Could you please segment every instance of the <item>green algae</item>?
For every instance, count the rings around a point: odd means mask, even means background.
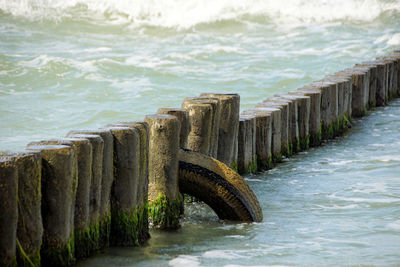
[[[164,229],[176,229],[180,227],[179,221],[180,217],[180,212],[181,200],[178,198],[173,201],[169,200],[165,195],[160,194],[157,199],[149,203],[148,208],[148,216],[150,221],[155,228]]]
[[[287,155],[288,157],[292,155],[293,153],[293,145],[290,141],[287,148]]]
[[[282,162],[282,153],[278,153],[278,154],[273,155],[272,160],[273,163],[277,163]]]
[[[273,166],[273,164],[272,157],[270,157],[266,160],[257,159],[259,160],[257,162],[258,170],[262,171],[263,170],[267,170],[272,168]]]
[[[321,123],[319,129],[317,133],[313,133],[309,135],[309,140],[311,148],[312,147],[319,146],[321,144],[322,136],[322,125]]]
[[[16,265],[14,266],[24,266],[29,267],[33,266],[33,267],[42,265],[41,264],[41,260],[40,251],[39,251],[34,255],[27,255],[22,246],[19,240],[18,239],[16,240],[17,244],[17,248]]]
[[[59,246],[61,247],[59,248],[52,248],[44,247],[41,252],[41,265],[46,266],[65,266],[70,265],[75,263],[75,256],[74,258],[75,251],[74,240],[74,236],[72,235],[69,239],[67,243],[67,244]]]
[[[300,146],[301,150],[307,150],[309,148],[310,144],[310,136],[309,133],[305,139],[300,139]]]
[[[112,212],[111,219],[111,230],[110,241],[112,245],[117,246],[137,246],[142,243],[150,237],[148,230],[148,219],[147,204],[140,208],[136,207],[129,211],[125,211],[117,210]]]
[[[1,266],[4,267],[2,266],[7,267],[15,267],[19,266],[17,264],[17,259],[15,255],[14,257],[11,261],[11,262],[6,264],[3,262],[2,264],[0,261]],[[31,265],[26,265],[29,266]]]
[[[257,156],[255,156],[255,160],[249,163],[249,165],[248,165],[246,173],[256,173],[258,168],[257,165]]]
[[[109,247],[110,242],[111,226],[111,212],[109,212],[105,215],[104,215],[102,219],[100,219],[99,226],[99,247],[100,249]]]

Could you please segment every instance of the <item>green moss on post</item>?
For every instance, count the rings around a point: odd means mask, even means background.
[[[300,140],[300,138],[298,137],[296,138],[296,142],[295,144],[291,144],[293,145],[292,148],[292,154],[295,153],[297,153],[301,151]]]
[[[258,168],[262,170],[268,170],[272,168],[273,167],[273,163],[272,156],[270,157],[266,160],[258,160],[257,163]]]
[[[74,236],[72,235],[68,241],[66,245],[63,245],[57,248],[45,248],[47,247],[42,248],[41,254],[43,255],[42,258],[41,262],[42,266],[66,266],[71,265],[75,263],[75,259],[74,254],[75,256]]]
[[[127,211],[113,210],[111,217],[111,230],[114,234],[110,237],[113,244],[118,244],[121,246],[129,246],[143,244],[148,238],[148,209],[147,204],[142,207],[134,208],[130,211],[126,212]]]
[[[180,122],[175,116],[167,115],[148,115],[145,119],[149,126],[149,165],[148,216],[154,227],[162,229],[175,229],[179,227],[179,219],[181,208],[181,200],[179,191],[178,176],[178,162],[179,144]]]
[[[136,207],[130,211],[113,210],[111,218],[112,223],[111,224],[113,234],[111,237],[112,243],[121,246],[127,246],[138,245],[138,232],[137,232],[139,221],[137,212]]]
[[[17,264],[12,266],[27,266],[31,267],[36,266],[40,266],[41,264],[41,262],[40,251],[33,255],[27,255],[18,239],[17,240]]]
[[[288,151],[287,152],[288,156],[291,156],[293,153],[293,143],[291,142],[289,142],[288,147]]]
[[[171,201],[164,195],[160,194],[157,199],[149,203],[148,213],[150,221],[154,228],[165,229],[177,229],[179,226],[180,210],[181,202],[180,197],[173,201]]]
[[[100,220],[99,225],[99,237],[100,247],[108,247],[110,238],[111,230],[111,212],[107,213],[109,214],[104,214],[103,217],[104,218]]]
[[[272,160],[273,163],[278,163],[282,162],[282,153],[278,153],[278,154],[273,155]]]
[[[301,150],[307,150],[309,148],[310,142],[310,135],[309,135],[305,138],[307,139],[300,139],[300,146]]]
[[[148,205],[147,201],[144,205],[139,208],[138,213],[138,231],[137,229],[138,235],[138,242],[139,244],[143,244],[144,242],[150,238],[149,229],[149,224],[148,209]]]
[[[256,156],[255,161],[250,162],[247,169],[247,173],[257,173],[258,166],[257,165],[257,158]]]
[[[309,138],[310,144],[310,146],[314,146],[312,147],[319,146],[321,143],[322,133],[322,129],[320,126],[320,129],[317,134],[311,134]]]

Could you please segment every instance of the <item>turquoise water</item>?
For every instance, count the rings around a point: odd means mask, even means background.
[[[202,92],[235,92],[241,95],[242,109],[248,108],[274,93],[292,90],[332,72],[392,51],[400,45],[400,1],[357,0],[328,2],[320,0],[291,0],[279,4],[274,1],[201,1],[197,0],[179,1],[161,1],[157,3],[151,1],[105,0],[0,0],[0,149],[21,149],[30,141],[46,138],[62,137],[71,129],[95,128],[121,120],[140,120],[147,114],[154,113],[160,107],[180,107],[184,97],[195,96]]]
[[[289,0],[285,1],[259,0],[214,1],[210,0],[143,1],[113,0],[0,0],[0,150],[21,149],[29,142],[47,138],[62,137],[71,129],[88,129],[123,120],[138,120],[162,107],[180,107],[184,97],[195,96],[202,92],[234,92],[241,94],[241,108],[245,109],[278,92],[290,91],[333,72],[393,51],[400,47],[400,2],[393,0]],[[374,110],[370,116],[356,122],[349,135],[294,157],[267,173],[246,177],[262,203],[265,219],[262,224],[235,224],[219,221],[211,211],[200,205],[189,206],[178,233],[152,232],[152,238],[144,248],[111,249],[104,255],[82,262],[82,266],[110,265],[121,266],[139,265],[144,266],[266,266],[370,265],[385,266],[400,264],[400,212],[399,105],[398,100],[392,106]]]
[[[348,134],[286,160],[275,168],[262,174],[245,177],[259,198],[265,217],[263,223],[243,224],[236,224],[220,221],[207,207],[197,204],[187,207],[181,229],[176,232],[151,232],[152,237],[144,248],[113,248],[102,254],[82,262],[77,266],[274,266],[399,266],[400,254],[400,100],[396,100],[389,107],[373,109],[368,116],[354,122],[353,127]]]

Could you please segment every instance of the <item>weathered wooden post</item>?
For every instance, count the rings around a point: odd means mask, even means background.
[[[145,122],[119,122],[113,125],[109,125],[109,127],[129,127],[138,132],[139,134],[139,139],[138,144],[139,150],[137,155],[139,162],[139,169],[137,197],[137,205],[136,210],[138,222],[137,223],[137,233],[138,243],[141,244],[150,237],[149,233],[148,222],[148,211],[147,207],[148,201],[147,202],[148,194],[148,171],[149,137],[149,125]]]
[[[345,114],[348,106],[346,97],[347,96],[346,92],[348,91],[348,86],[350,86],[350,81],[348,77],[344,75],[334,74],[333,75],[329,75],[322,79],[322,81],[332,82],[333,83],[337,84],[337,94],[338,92],[337,101],[337,115],[336,122],[333,127],[333,132],[335,137],[336,136],[343,132],[348,121],[347,117]]]
[[[251,115],[241,115],[239,121],[238,146],[238,171],[240,174],[253,173],[257,172],[256,143],[256,117]]]
[[[165,229],[174,229],[179,227],[179,219],[181,204],[178,183],[178,162],[180,126],[180,121],[174,116],[157,114],[159,115],[146,115],[145,120],[149,126],[149,190],[148,194],[149,204],[149,218],[154,227]]]
[[[77,170],[78,174],[76,197],[75,201],[73,202],[74,216],[74,237],[75,255],[76,259],[88,257],[90,253],[87,245],[91,243],[90,228],[89,208],[90,202],[90,187],[92,176],[92,146],[88,139],[78,138],[66,138],[62,139],[53,139],[36,142],[32,142],[27,146],[56,145],[65,145],[73,147],[77,163]]]
[[[113,137],[109,129],[94,129],[90,130],[71,131],[71,134],[79,134],[96,135],[100,136],[103,141],[102,159],[101,172],[100,199],[99,208],[99,225],[98,248],[103,248],[109,246],[110,233],[111,229],[111,204],[110,200],[111,194],[111,190],[113,183],[114,179],[113,156],[113,152],[114,146],[113,141]]]
[[[211,129],[210,142],[210,148],[209,155],[212,157],[216,158],[218,153],[219,128],[221,113],[221,108],[220,101],[218,98],[214,97],[207,97],[201,96],[203,97],[195,97],[185,98],[184,103],[187,102],[197,102],[201,103],[210,104],[212,107]]]
[[[352,122],[351,121],[352,107],[352,93],[353,79],[351,74],[345,71],[340,71],[342,72],[337,72],[332,75],[331,76],[331,77],[335,77],[343,81],[344,81],[344,89],[342,98],[342,104],[341,109],[338,104],[338,114],[342,114],[344,120],[343,124]]]
[[[183,148],[187,148],[188,136],[191,129],[191,128],[188,111],[186,109],[172,108],[159,108],[157,112],[157,114],[163,114],[172,115],[177,117],[181,124],[180,141],[180,147]],[[219,119],[218,122],[219,124]]]
[[[386,68],[386,64],[383,62],[376,60],[372,61],[370,61],[361,63],[361,65],[364,64],[372,64],[377,67],[376,68],[376,92],[375,96],[376,102],[376,106],[384,106],[386,103],[386,97],[387,99],[386,92],[386,72],[387,74]]]
[[[385,56],[387,57],[377,57],[377,61],[385,64],[386,66],[386,86],[387,100],[391,100],[392,98],[397,96],[397,91],[398,67],[398,63],[396,58],[389,57]]]
[[[282,98],[290,100],[294,102],[297,102],[297,120],[299,132],[299,137],[298,142],[300,145],[300,150],[304,150],[308,149],[309,145],[309,128],[310,106],[310,97],[304,95],[290,94],[283,94],[279,95],[275,95]]]
[[[220,101],[220,108],[221,112],[219,129],[218,146],[218,154],[217,159],[222,162],[236,170],[237,160],[237,152],[236,154],[238,132],[239,124],[240,100],[240,96],[237,94],[225,94],[209,93],[205,93],[200,96],[209,97],[217,97]]]
[[[18,168],[12,159],[0,159],[0,235],[0,266],[17,266],[16,255],[16,250],[17,242],[16,242],[18,214]]]
[[[337,73],[351,75],[353,84],[352,85],[352,99],[351,103],[352,109],[352,116],[357,117],[364,116],[368,107],[369,95],[369,69],[365,67],[358,67],[356,68],[346,69]]]
[[[337,128],[338,120],[337,121],[338,115],[338,93],[337,84],[332,82],[324,81],[319,81],[311,83],[315,88],[319,89],[321,93],[321,109],[320,107],[321,115],[321,119],[322,139],[332,139],[335,135],[335,128]]]
[[[395,60],[397,76],[396,78],[397,80],[396,89],[397,87],[397,96],[400,96],[400,51],[398,50],[395,51],[389,55],[389,56]]]
[[[256,120],[256,146],[257,166],[259,171],[266,170],[272,168],[272,119],[270,113],[263,112],[260,110],[246,110],[242,112],[242,115],[250,115],[255,116]]]
[[[189,115],[189,119],[191,127],[188,137],[187,148],[191,150],[205,154],[210,156],[212,145],[212,124],[214,117],[214,111],[213,107],[211,103],[207,103],[203,101],[196,101],[189,99],[185,99],[182,104],[182,108],[188,110]]]
[[[252,110],[263,112],[270,114],[271,114],[271,127],[272,131],[271,144],[272,162],[275,163],[282,161],[281,144],[281,110],[278,108],[269,107],[265,106],[266,107],[257,107],[253,109],[249,109]]]
[[[85,139],[89,140],[90,144],[92,148],[91,179],[90,183],[89,204],[89,225],[88,230],[85,231],[82,239],[88,241],[85,246],[86,250],[82,249],[83,250],[78,253],[82,256],[89,255],[100,248],[100,220],[101,186],[102,181],[103,159],[104,141],[99,135],[91,134],[87,131],[83,130],[81,131],[73,130],[75,131],[70,131],[67,135],[68,138],[72,138]]]
[[[368,107],[375,107],[376,105],[376,98],[378,83],[378,67],[376,62],[362,62],[364,63],[357,64],[353,67],[357,68],[360,67],[364,67],[369,69],[369,90]]]
[[[317,146],[321,144],[321,117],[320,113],[321,99],[321,91],[311,86],[305,86],[298,89],[298,91],[293,92],[289,92],[289,94],[298,94],[310,97],[310,106],[309,127],[309,142],[310,146]]]
[[[276,108],[280,109],[281,113],[281,148],[280,150],[282,155],[286,157],[290,156],[289,139],[289,115],[290,117],[289,108],[289,104],[286,102],[274,100],[270,100],[268,99],[256,105],[256,108],[261,107],[269,107]]]
[[[127,126],[123,127],[116,125],[108,125],[114,139],[114,183],[111,195],[111,232],[110,241],[113,246],[133,246],[138,245],[138,193],[140,170],[140,163],[139,159],[140,153],[140,134],[138,130]]]
[[[41,251],[41,261],[43,266],[63,266],[72,264],[75,260],[74,253],[74,227],[73,223],[74,213],[73,203],[75,202],[77,181],[76,159],[73,147],[61,145],[44,145],[42,146],[28,145],[27,150],[40,151],[42,160],[42,212],[44,233]]]
[[[18,215],[19,219],[18,222],[17,237],[18,241],[17,248],[17,259],[18,265],[25,266],[31,264],[36,265],[40,265],[40,249],[42,241],[43,232],[43,228],[41,210],[41,203],[42,199],[41,188],[41,176],[42,166],[40,153],[32,151],[23,151],[14,153],[8,152],[0,152],[0,159],[13,161],[17,169],[18,177]]]
[[[289,113],[288,122],[288,144],[289,148],[288,155],[292,155],[300,150],[299,137],[298,115],[298,110],[297,101],[292,101],[292,100],[274,96],[267,99],[262,102],[266,103],[275,102],[288,104]]]
[[[186,109],[168,108],[162,108],[158,109],[157,114],[161,114],[172,115],[176,117],[177,117],[180,122],[181,126],[180,137],[180,148],[187,148],[188,140],[188,136],[191,130],[191,126],[188,112]],[[182,202],[181,200],[181,214],[184,214],[184,199],[185,197],[183,193],[179,195],[181,195]],[[216,118],[218,117],[218,124],[219,126],[220,111],[220,107],[218,104],[218,112]],[[215,151],[213,152],[217,152],[218,147],[218,143],[216,143],[214,147]],[[217,127],[216,131],[217,137],[218,135],[218,129]]]

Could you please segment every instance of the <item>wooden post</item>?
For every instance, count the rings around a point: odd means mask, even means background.
[[[42,162],[41,159],[40,152],[28,151],[24,151],[20,152],[0,152],[0,159],[9,160],[13,160],[14,163],[17,169],[18,177],[18,213],[19,221],[18,219],[17,238],[19,243],[17,245],[17,259],[18,265],[25,266],[31,264],[36,265],[40,265],[40,250],[43,234],[43,229],[41,207],[42,196],[41,191]]]
[[[149,192],[148,196],[149,200],[149,217],[154,227],[165,229],[175,229],[179,227],[179,218],[181,205],[178,184],[178,162],[180,126],[179,120],[175,116],[158,114],[156,115],[146,115],[145,120],[149,126],[150,131],[149,138]]]
[[[180,147],[183,148],[187,148],[188,138],[189,133],[191,129],[191,128],[188,111],[186,109],[172,108],[159,108],[157,112],[157,114],[161,114],[172,115],[177,117],[181,124],[180,141]],[[218,118],[218,122],[219,124],[219,120]]]
[[[238,171],[240,174],[253,173],[257,172],[256,151],[256,117],[251,115],[241,115],[239,121],[238,147]]]
[[[281,110],[281,148],[280,150],[283,156],[287,157],[290,156],[289,141],[289,115],[290,117],[289,108],[289,104],[286,102],[274,100],[270,100],[268,99],[256,105],[256,108],[261,107],[268,107],[277,108]]]
[[[75,201],[76,195],[77,177],[75,153],[73,147],[61,145],[44,145],[42,146],[28,145],[27,150],[40,151],[42,160],[42,212],[44,232],[43,241],[41,251],[41,263],[45,266],[63,266],[72,264],[75,260],[74,253],[74,227],[73,223],[74,213],[73,204]]]
[[[89,255],[100,248],[101,241],[100,240],[100,217],[101,189],[102,179],[103,161],[104,141],[99,135],[91,134],[84,130],[82,131],[70,131],[67,135],[68,138],[88,139],[92,147],[91,181],[90,183],[89,206],[89,229],[85,233],[83,238],[90,241],[85,245],[87,251],[80,251],[79,254],[84,255]]]
[[[310,97],[302,95],[292,94],[281,94],[283,95],[279,95],[279,97],[291,100],[297,102],[298,114],[297,118],[298,118],[299,139],[298,143],[300,144],[300,150],[304,150],[308,149],[309,145],[309,128],[310,106]]]
[[[321,134],[322,136],[321,127],[321,117],[320,113],[321,101],[321,91],[310,86],[305,86],[298,89],[298,91],[293,92],[289,92],[289,94],[298,94],[310,97],[310,104],[309,127],[309,142],[310,146],[319,146],[321,143]]]
[[[281,162],[282,158],[281,145],[281,110],[278,108],[276,108],[264,106],[265,107],[257,107],[253,109],[249,109],[263,112],[271,114],[271,125],[272,131],[271,144],[272,162],[274,163]]]
[[[266,170],[272,168],[272,154],[271,150],[272,144],[272,119],[270,113],[263,112],[260,110],[246,110],[242,112],[242,115],[250,115],[255,116],[256,120],[256,146],[257,166],[259,171]]]
[[[220,100],[221,112],[220,123],[219,127],[218,148],[218,154],[217,159],[222,162],[236,170],[237,160],[237,155],[236,153],[239,123],[240,101],[240,96],[237,94],[225,94],[209,93],[205,93],[200,96],[211,97],[215,97]]]
[[[149,233],[148,222],[148,212],[147,208],[148,200],[147,202],[148,194],[148,168],[149,146],[149,125],[145,122],[119,122],[115,124],[114,123],[114,127],[129,127],[138,132],[139,134],[139,144],[138,142],[139,150],[138,154],[139,164],[139,175],[138,179],[137,202],[137,206],[138,228],[137,233],[138,239],[138,243],[141,244],[150,237]],[[110,124],[109,127],[113,127]]]
[[[16,245],[17,247],[16,238],[17,231],[18,209],[18,169],[12,159],[0,159],[0,235],[0,266],[17,266],[16,255]]]
[[[185,99],[181,107],[188,110],[191,129],[188,136],[188,141],[187,148],[194,151],[204,153],[202,154],[210,155],[211,151],[212,124],[214,117],[214,112],[213,107],[211,103],[207,103],[200,101],[193,101],[189,99]]]

